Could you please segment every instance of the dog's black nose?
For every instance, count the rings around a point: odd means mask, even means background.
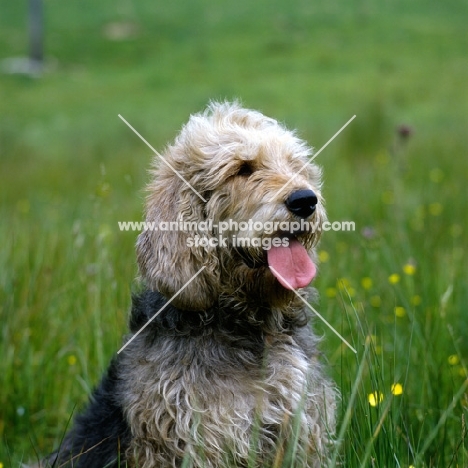
[[[314,213],[318,200],[316,194],[311,190],[297,190],[291,194],[286,200],[285,203],[289,211],[298,216],[302,218],[306,218]]]

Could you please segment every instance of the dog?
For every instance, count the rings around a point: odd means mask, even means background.
[[[154,228],[141,231],[136,246],[142,289],[134,295],[125,347],[115,356],[84,412],[78,415],[58,450],[42,462],[41,466],[101,468],[108,467],[151,468],[187,467],[196,468],[261,467],[317,467],[325,465],[334,434],[337,391],[323,370],[317,346],[319,339],[312,333],[310,309],[304,303],[312,292],[307,287],[316,274],[315,250],[321,231],[303,228],[307,224],[324,222],[326,216],[321,190],[321,170],[309,160],[313,150],[291,130],[256,111],[245,109],[237,102],[212,102],[204,112],[192,115],[175,140],[161,155],[156,155],[146,205],[146,219]]]

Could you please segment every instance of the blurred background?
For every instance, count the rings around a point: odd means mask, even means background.
[[[202,110],[210,99],[239,99],[245,104],[285,123],[318,150],[354,113],[358,117],[316,160],[324,169],[327,206],[331,221],[353,220],[357,231],[325,233],[320,251],[321,273],[315,284],[321,293],[320,308],[328,320],[360,350],[371,348],[371,352],[353,357],[333,334],[324,329],[323,351],[343,396],[343,412],[354,384],[360,388],[353,419],[342,441],[338,458],[347,466],[364,466],[371,457],[378,466],[431,466],[468,465],[464,420],[467,411],[466,388],[468,345],[467,235],[468,135],[468,3],[464,0],[287,0],[228,1],[90,0],[43,0],[43,47],[32,52],[42,63],[26,61],[31,49],[30,5],[25,1],[0,0],[0,353],[0,467],[15,466],[57,446],[74,411],[80,409],[125,333],[132,283],[137,273],[134,251],[136,233],[118,231],[117,221],[141,220],[151,151],[117,118],[120,113],[159,151],[175,136],[190,114]],[[380,396],[392,399],[380,426]],[[356,370],[364,359],[370,360],[364,373],[357,377]],[[389,391],[395,381],[402,385],[402,394]]]

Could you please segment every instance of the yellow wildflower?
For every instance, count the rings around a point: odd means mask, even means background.
[[[378,404],[382,402],[384,397],[384,396],[381,392],[377,392],[377,391],[368,395],[368,401],[371,406],[374,407],[378,406]]]
[[[414,264],[408,263],[403,266],[403,271],[405,274],[410,276],[415,274],[416,268]]]
[[[371,278],[369,277],[365,277],[361,279],[361,284],[363,288],[363,289],[368,290],[372,288],[373,284],[373,282]]]
[[[404,307],[398,306],[394,308],[394,312],[397,317],[401,318],[405,316],[406,315],[406,311]]]
[[[403,386],[399,383],[394,383],[391,387],[391,391],[393,395],[397,396],[402,394],[403,392]]]
[[[322,250],[322,251],[319,252],[319,260],[321,263],[325,263],[328,262],[329,258],[329,256],[328,252]]]
[[[400,275],[396,273],[392,273],[388,278],[388,281],[392,284],[397,284],[400,280]]]
[[[457,355],[450,355],[448,358],[448,363],[453,366],[458,364],[459,363],[459,359]]]
[[[327,289],[326,287],[325,293],[328,298],[332,298],[336,297],[337,293],[337,292],[336,288],[332,287],[328,287]]]
[[[68,364],[69,366],[73,366],[76,365],[77,360],[76,356],[72,355],[69,355],[67,359]]]

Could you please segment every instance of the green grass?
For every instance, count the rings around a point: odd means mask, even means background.
[[[356,233],[328,232],[322,237],[320,274],[315,283],[321,293],[319,310],[359,350],[356,356],[318,322],[316,327],[324,336],[322,349],[342,396],[335,461],[345,467],[468,467],[467,417],[468,319],[466,187],[468,183],[467,3],[461,0],[437,1],[318,0],[210,2],[203,0],[188,2],[50,0],[46,4],[46,49],[50,71],[38,80],[0,74],[0,323],[0,467],[13,467],[57,446],[73,411],[81,406],[122,339],[136,267],[134,250],[135,234],[118,232],[117,220],[141,220],[144,186],[151,153],[116,116],[120,112],[159,150],[173,137],[191,112],[201,110],[210,98],[241,98],[245,103],[285,122],[318,148],[354,114],[358,117],[318,158],[325,172],[325,192],[330,220],[355,220]],[[27,49],[26,10],[22,3],[0,0],[0,58],[23,55]],[[137,25],[137,35],[117,42],[107,39],[103,33],[108,23],[125,21]],[[399,124],[411,125],[415,133],[404,142],[395,131]],[[368,395],[376,392],[384,398],[375,408],[369,404]],[[404,393],[393,397],[390,386],[400,382]],[[404,273],[406,264],[416,265],[413,274]],[[388,277],[397,273],[400,280],[392,285]]]

